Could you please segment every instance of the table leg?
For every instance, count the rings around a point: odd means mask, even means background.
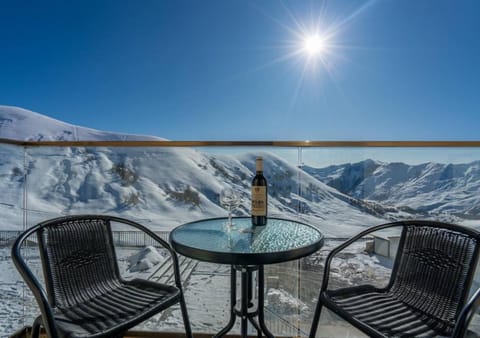
[[[258,338],[262,338],[262,330],[259,325],[255,319],[250,317],[249,320],[256,330],[257,332],[257,336]]]
[[[247,289],[248,295],[248,308],[253,307],[254,304],[252,302],[254,290],[253,279],[253,275],[252,271],[247,271],[247,281],[248,285]]]
[[[274,338],[273,334],[267,329],[264,318],[264,270],[263,265],[257,266],[235,266],[231,266],[230,318],[228,323],[220,332],[213,336],[213,338],[219,338],[224,336],[233,328],[236,317],[239,316],[241,320],[241,338],[248,338],[248,322],[250,321],[256,330],[258,338],[262,338],[262,333],[269,338]],[[252,309],[248,310],[254,306],[252,302],[254,291],[254,286],[252,274],[253,270],[258,270],[258,304],[256,310]],[[240,309],[236,309],[236,303],[237,299],[236,290],[236,271],[241,271],[241,298]],[[258,324],[255,320],[254,317],[258,317]]]
[[[266,326],[264,319],[264,269],[263,265],[260,265],[258,271],[258,316],[259,324],[263,332],[266,336],[270,338],[274,338],[273,334],[270,332]]]
[[[250,290],[248,290],[248,276],[249,272],[244,270],[242,266],[241,277],[241,312],[240,310],[241,318],[241,338],[247,338],[248,320],[248,309],[249,297],[248,295]]]
[[[247,286],[248,294],[248,308],[252,308],[255,304],[252,302],[255,291],[255,285],[253,282],[253,272],[249,270],[247,272],[247,276],[248,288]],[[261,329],[258,324],[253,318],[254,317],[248,317],[249,320],[256,330],[257,332],[257,336],[260,338],[262,337],[261,333]]]
[[[228,324],[218,333],[212,337],[217,338],[222,337],[232,329],[234,325],[236,317],[235,311],[234,311],[236,304],[236,271],[233,266],[231,266],[230,287],[230,316]]]

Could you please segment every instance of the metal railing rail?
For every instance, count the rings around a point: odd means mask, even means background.
[[[455,147],[461,148],[470,147],[480,147],[480,140],[448,141],[443,140],[421,141],[412,140],[408,141],[389,140],[383,141],[370,140],[360,141],[263,141],[196,141],[192,140],[178,141],[153,141],[55,141],[25,141],[6,139],[0,138],[0,144],[7,144],[28,147],[73,147],[77,146],[88,147],[251,147],[255,146],[268,147],[362,147],[394,147],[417,148],[426,147],[430,148]]]
[[[11,245],[16,238],[20,235],[22,231],[16,230],[3,230],[1,231],[0,232],[0,246],[7,245]]]
[[[115,229],[112,233],[113,240],[115,245],[119,246],[128,247],[136,247],[155,246],[159,244],[150,237],[144,233],[140,231],[115,231]],[[0,246],[8,246],[23,232],[18,230],[0,230]],[[158,236],[168,242],[168,238],[170,231],[154,231]],[[34,243],[38,242],[36,236],[32,236],[29,238],[29,242]]]

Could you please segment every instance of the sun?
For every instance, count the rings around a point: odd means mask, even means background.
[[[290,8],[280,0],[284,12],[278,12],[279,17],[272,16],[269,12],[257,7],[259,11],[285,31],[285,35],[278,42],[265,47],[275,49],[279,52],[276,57],[268,58],[268,62],[255,68],[256,72],[265,68],[285,63],[289,63],[288,67],[298,72],[298,80],[293,91],[290,108],[294,106],[300,96],[300,92],[308,85],[316,95],[321,96],[328,83],[344,96],[337,76],[341,74],[340,67],[347,62],[352,62],[346,53],[350,50],[366,48],[360,45],[350,45],[348,41],[352,41],[352,37],[346,36],[357,18],[380,0],[365,0],[357,7],[349,7],[350,11],[342,11],[337,14],[329,11],[341,9],[336,7],[327,6],[327,0],[319,1],[311,1],[311,6],[306,7],[302,6]],[[296,2],[292,1],[292,6]]]
[[[314,35],[309,35],[303,38],[302,51],[310,57],[313,57],[318,56],[322,54],[326,51],[326,46],[325,39],[321,37],[321,36],[317,34],[312,34]]]

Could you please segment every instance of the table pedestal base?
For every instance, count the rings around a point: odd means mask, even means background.
[[[230,318],[228,324],[217,334],[212,337],[216,338],[222,337],[231,330],[234,325],[237,315],[241,320],[241,338],[247,338],[247,334],[248,322],[250,322],[257,331],[257,337],[261,338],[262,334],[270,338],[274,338],[273,334],[267,329],[264,320],[264,270],[263,265],[255,266],[247,266],[231,265],[231,272]],[[254,289],[252,272],[258,270],[258,300],[256,308],[252,302]],[[239,308],[237,307],[236,276],[237,271],[241,271],[241,294]],[[254,318],[258,317],[258,322]]]

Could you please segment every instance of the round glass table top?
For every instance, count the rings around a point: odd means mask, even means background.
[[[218,263],[245,265],[261,265],[282,262],[306,256],[320,249],[323,245],[323,235],[319,230],[312,226],[297,221],[274,218],[268,218],[267,225],[263,226],[252,227],[250,216],[233,218],[234,226],[227,226],[227,218],[219,218],[209,219],[188,223],[175,228],[170,235],[170,242],[175,250],[181,254],[195,259]]]

